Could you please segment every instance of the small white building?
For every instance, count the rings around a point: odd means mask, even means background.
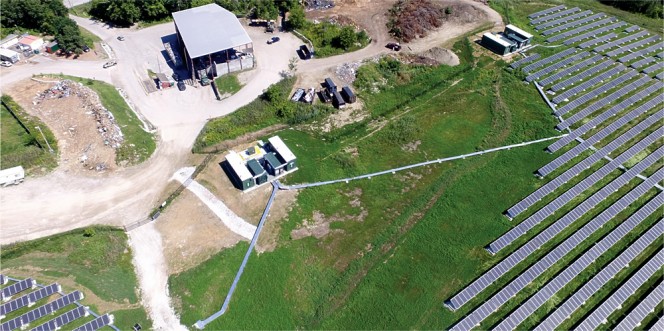
[[[30,47],[31,50],[37,50],[43,46],[44,42],[43,38],[35,36],[29,35],[20,39],[18,43],[25,46]]]
[[[21,165],[16,167],[0,170],[0,185],[5,186],[17,184],[23,181],[25,174],[24,170]]]
[[[16,63],[20,60],[20,56],[19,53],[11,50],[10,49],[0,48],[0,60],[4,61],[8,61],[12,63]]]
[[[15,34],[11,34],[1,40],[0,41],[0,48],[9,48],[17,44],[18,42],[18,36]]]

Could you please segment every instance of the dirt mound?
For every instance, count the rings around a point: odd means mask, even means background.
[[[452,1],[406,0],[401,0],[394,5],[390,11],[390,19],[388,26],[392,35],[404,42],[409,42],[416,39],[425,37],[429,32],[442,27],[447,22],[464,24],[477,22],[484,19],[486,15],[483,11],[467,3]]]
[[[458,65],[460,63],[458,57],[455,53],[448,49],[437,47],[432,48],[417,55],[422,57],[430,59],[440,64],[444,64],[452,66]]]

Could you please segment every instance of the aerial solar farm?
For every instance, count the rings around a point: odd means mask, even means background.
[[[34,326],[31,330],[39,331],[56,330],[64,327],[78,331],[96,330],[102,327],[112,324],[113,315],[105,314],[100,316],[96,314],[88,307],[81,305],[78,301],[83,299],[83,294],[78,290],[65,294],[58,283],[47,285],[40,285],[33,278],[21,279],[12,279],[0,274],[0,284],[8,286],[2,288],[1,294],[3,303],[0,307],[0,315],[3,319],[0,329],[5,330],[24,329],[29,326]],[[74,303],[77,307],[61,314],[58,310]],[[57,294],[61,296],[47,303],[42,300]],[[75,328],[71,326],[75,324],[79,324]],[[58,316],[54,317],[57,311]]]
[[[660,36],[600,12],[559,6],[529,15],[531,27],[543,36],[542,48],[547,48],[549,56],[540,56],[537,47],[529,49],[524,58],[511,63],[511,70],[524,76],[527,83],[534,84],[560,122],[555,129],[568,134],[547,147],[548,152],[561,154],[535,172],[544,184],[507,210],[505,215],[517,224],[485,247],[489,254],[501,254],[504,258],[479,277],[464,286],[444,303],[447,308],[456,311],[467,305],[476,307],[452,326],[453,330],[489,329],[510,330],[520,328],[542,330],[566,329],[593,330],[599,328],[630,330],[641,327],[647,316],[652,316],[664,297],[664,285],[661,281],[664,252],[661,248],[664,223],[660,218],[664,197],[662,182],[664,100],[663,92],[664,58],[663,44]],[[500,319],[486,320],[504,306],[515,307]],[[511,302],[527,287],[532,295],[520,302]],[[483,303],[473,299],[488,289],[494,293]],[[611,316],[628,303],[639,302],[629,311]],[[501,289],[491,285],[502,278],[512,278]],[[659,318],[651,329],[664,330],[664,318]],[[532,264],[517,274],[513,269],[525,261]],[[548,253],[536,260],[529,257],[539,249]],[[629,275],[623,283],[613,278],[620,273]],[[570,264],[566,257],[578,255]],[[596,294],[601,292],[605,299],[598,300]]]

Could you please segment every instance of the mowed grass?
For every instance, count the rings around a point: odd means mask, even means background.
[[[3,95],[2,99],[11,109],[18,118],[18,121],[3,104],[0,110],[0,168],[5,169],[17,166],[21,166],[26,170],[27,174],[35,173],[38,168],[52,169],[57,166],[57,143],[50,129],[42,122],[37,118],[29,115],[17,104],[8,96]],[[36,128],[36,125],[40,127],[54,152],[50,153],[46,142],[41,134]],[[19,123],[19,119],[29,131],[29,132]]]
[[[125,140],[120,147],[116,151],[116,162],[119,164],[136,165],[148,159],[152,154],[156,147],[155,137],[150,133],[143,130],[142,123],[137,116],[129,107],[115,87],[107,83],[101,81],[65,75],[57,75],[58,78],[67,79],[82,83],[96,92],[99,96],[104,107],[112,113],[124,136]]]
[[[235,74],[227,74],[219,77],[215,79],[215,83],[219,92],[222,96],[226,94],[230,94],[230,95],[234,94],[239,91],[242,87],[242,85]]]
[[[481,248],[512,227],[502,212],[542,183],[531,174],[555,156],[542,152],[547,142],[345,184],[325,186],[302,190],[291,212],[281,223],[278,246],[274,251],[252,256],[226,313],[207,327],[214,329],[439,329],[449,326],[461,317],[444,309],[442,302],[496,261]],[[399,74],[387,75],[389,83],[377,93],[358,91],[371,115],[371,119],[326,133],[307,126],[277,132],[297,156],[300,170],[282,180],[288,183],[312,182],[372,172],[432,159],[463,154],[494,147],[556,135],[554,118],[532,89],[487,58],[475,59],[471,57],[457,67],[418,68],[403,67]],[[221,252],[199,266],[169,278],[169,289],[184,324],[188,326],[220,309],[247,246],[243,243]],[[331,219],[330,226],[334,231],[319,239],[311,237],[293,240],[290,232],[320,214]],[[456,46],[462,51],[471,45],[466,41]],[[356,201],[351,193],[360,191]],[[406,148],[415,142],[418,148]]]
[[[73,230],[68,232],[35,240],[3,246],[0,257],[2,261],[2,273],[17,278],[32,277],[42,284],[57,282],[63,285],[63,290],[68,293],[74,290],[80,290],[85,295],[92,291],[100,300],[117,305],[125,305],[128,309],[117,311],[95,311],[99,313],[114,313],[117,325],[121,330],[129,329],[137,322],[150,325],[143,308],[138,308],[137,280],[131,260],[131,252],[125,232],[115,228],[98,226]],[[81,303],[88,305],[85,299]],[[76,285],[71,285],[72,280]]]

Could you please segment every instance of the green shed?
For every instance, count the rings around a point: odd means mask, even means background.
[[[280,158],[282,162],[286,164],[285,171],[291,171],[297,167],[296,162],[296,157],[279,136],[275,136],[268,139],[269,144],[271,150],[275,152]]]
[[[247,161],[247,166],[252,174],[256,185],[260,185],[266,182],[267,182],[268,178],[267,172],[265,170],[259,163],[259,162],[254,159],[251,159]]]
[[[286,163],[282,163],[273,152],[272,152],[265,154],[264,158],[265,160],[266,170],[267,168],[268,172],[274,176],[277,176],[281,174],[284,170],[286,166]]]

